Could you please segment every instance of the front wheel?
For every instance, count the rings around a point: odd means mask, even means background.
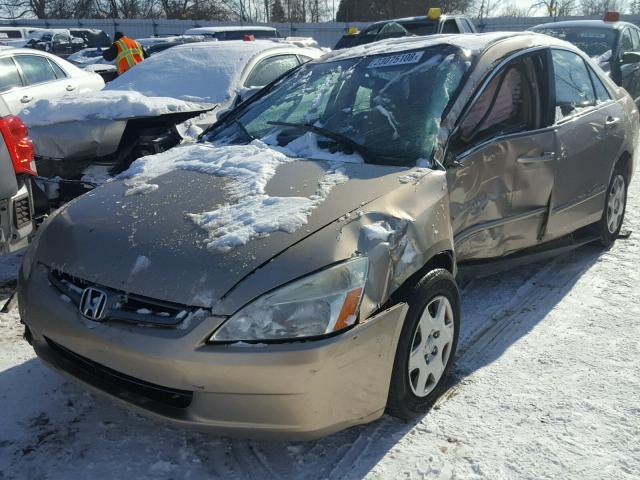
[[[602,244],[606,247],[610,247],[614,242],[618,236],[622,226],[626,209],[627,191],[628,186],[626,173],[623,165],[617,165],[609,185],[605,201],[605,205],[602,216],[596,227]]]
[[[403,300],[409,304],[409,310],[403,326],[395,357],[387,406],[387,410],[391,415],[404,419],[409,419],[426,412],[446,388],[445,380],[451,368],[457,345],[460,321],[460,295],[453,276],[445,269],[435,269],[428,274],[411,289]]]

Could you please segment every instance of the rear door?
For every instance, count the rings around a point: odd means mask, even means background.
[[[461,261],[496,257],[537,244],[544,226],[554,179],[555,164],[554,160],[555,136],[549,117],[550,105],[544,101],[549,98],[546,50],[541,49],[525,54],[519,54],[491,74],[458,123],[457,131],[452,138],[446,163],[452,225],[457,258]]]
[[[610,172],[623,144],[625,134],[622,122],[624,111],[614,100],[599,77],[578,54],[568,50],[551,49],[553,69],[553,85],[555,101],[555,125],[557,136],[558,165],[552,201],[552,209],[547,230],[548,236],[559,237],[598,220],[601,215]]]
[[[56,98],[68,93],[67,87],[72,84],[61,69],[57,65],[53,65],[46,56],[34,54],[21,54],[14,57],[16,63],[20,71],[25,86],[20,93],[20,101],[24,108],[38,100]]]
[[[23,81],[16,64],[12,56],[0,57],[0,94],[9,110],[13,114],[18,113],[25,105],[20,101],[23,95]]]

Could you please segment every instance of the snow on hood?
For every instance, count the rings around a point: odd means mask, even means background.
[[[240,82],[241,76],[246,65],[255,55],[264,50],[279,47],[274,42],[264,41],[244,42],[240,41],[192,43],[176,46],[152,56],[108,84],[104,90],[135,90],[150,96],[166,96],[186,100],[222,103],[234,97]]]
[[[266,186],[279,167],[296,159],[285,154],[285,150],[275,149],[257,139],[247,145],[235,145],[219,146],[209,143],[188,144],[156,155],[144,157],[135,161],[130,168],[119,176],[129,188],[125,195],[143,194],[158,190],[158,184],[152,183],[153,179],[176,170],[191,171],[229,178],[225,188],[228,201],[213,211],[186,214],[188,219],[208,233],[207,248],[225,253],[256,238],[277,231],[292,233],[307,223],[308,216],[329,194],[333,186],[346,182],[348,178],[340,162],[333,162],[329,171],[320,179],[316,193],[310,197],[290,196],[271,196],[266,193]]]
[[[183,101],[174,98],[146,96],[140,93],[131,91],[103,91],[96,92],[83,92],[74,96],[69,95],[53,99],[46,99],[40,100],[21,112],[21,116],[28,127],[39,127],[64,122],[90,120],[110,120],[125,119],[135,117],[146,117],[208,109],[211,105]]]

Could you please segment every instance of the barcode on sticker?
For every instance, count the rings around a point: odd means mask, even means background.
[[[377,58],[372,60],[367,67],[369,69],[373,68],[377,68],[407,64],[411,64],[419,62],[425,52],[421,51],[419,52],[412,52],[401,54],[382,57]]]

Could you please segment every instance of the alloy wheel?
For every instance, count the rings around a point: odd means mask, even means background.
[[[611,234],[615,233],[619,228],[623,218],[626,196],[626,191],[625,178],[620,174],[618,174],[614,177],[608,198],[606,217],[607,228]]]
[[[424,310],[413,335],[409,357],[408,368],[409,382],[413,393],[419,397],[425,397],[435,389],[446,368],[449,358],[454,337],[454,320],[452,306],[448,299],[443,296],[437,296],[432,299]]]

